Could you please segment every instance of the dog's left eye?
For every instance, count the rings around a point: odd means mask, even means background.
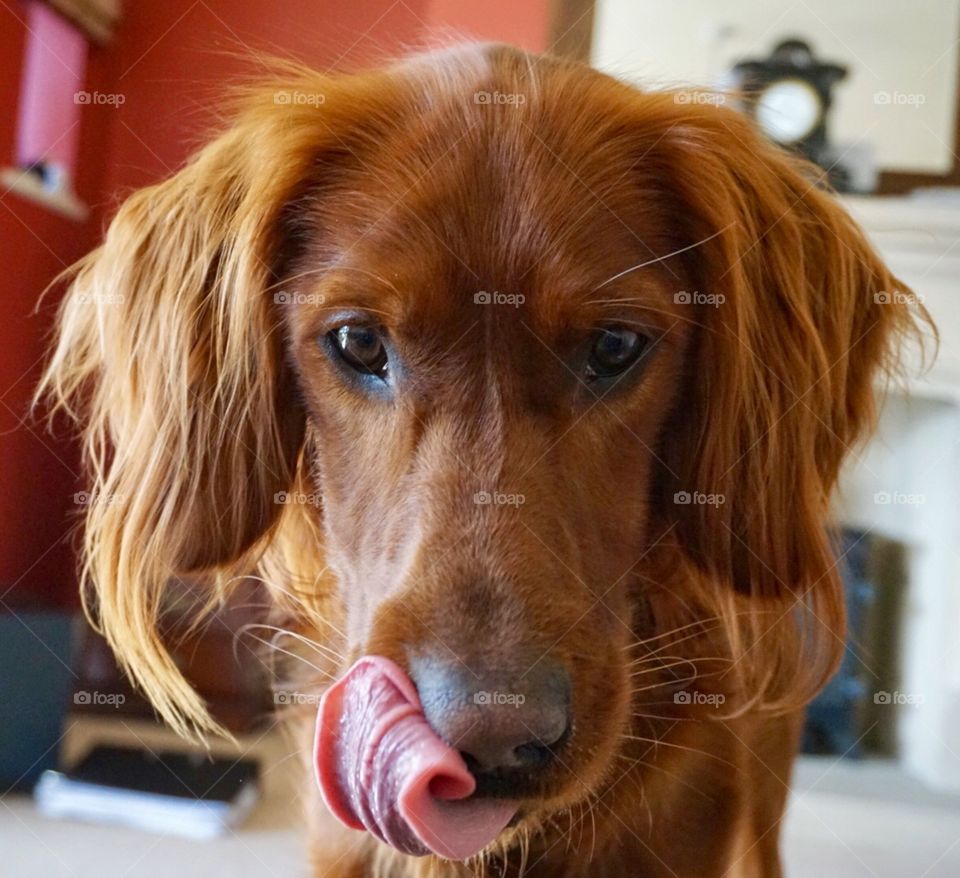
[[[649,342],[646,336],[626,328],[605,328],[599,330],[594,336],[586,367],[587,376],[592,379],[615,377],[627,371],[642,355],[647,349]]]
[[[382,335],[376,328],[362,325],[344,325],[329,332],[329,337],[341,359],[354,370],[362,374],[385,378],[388,370],[388,355]]]

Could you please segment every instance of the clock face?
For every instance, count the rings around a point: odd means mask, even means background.
[[[823,109],[820,95],[807,81],[791,78],[774,81],[762,91],[757,99],[755,112],[757,121],[763,131],[777,143],[790,144],[803,140],[816,128],[822,117]]]

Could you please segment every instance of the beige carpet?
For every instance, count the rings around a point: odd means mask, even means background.
[[[36,814],[29,799],[15,796],[0,800],[0,875],[4,878],[232,878],[288,878],[305,875],[303,845],[296,828],[298,810],[296,760],[289,758],[290,744],[276,732],[244,740],[243,745],[265,762],[265,797],[247,824],[235,833],[215,841],[197,842],[130,830],[47,820]],[[785,825],[784,849],[788,878],[958,878],[960,874],[960,800],[931,794],[885,763],[834,763],[829,760],[803,760],[798,769],[793,797]],[[138,725],[118,729],[117,724],[84,723],[75,726],[67,740],[67,752],[81,752],[91,741],[128,742],[139,737],[154,748],[167,742],[164,735]]]

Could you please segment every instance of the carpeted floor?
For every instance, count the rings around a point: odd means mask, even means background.
[[[244,746],[263,759],[265,797],[248,823],[234,834],[215,841],[198,842],[130,830],[46,820],[34,811],[30,798],[12,796],[0,801],[0,876],[14,878],[246,878],[306,876],[303,843],[297,831],[297,759],[288,757],[292,745],[275,732],[245,741]],[[894,766],[882,763],[839,763],[821,759],[801,761],[785,826],[784,849],[788,878],[957,878],[960,874],[960,799],[932,794],[903,776]],[[67,748],[79,752],[89,739],[129,742],[135,733],[152,746],[163,744],[163,736],[139,727],[124,729],[91,726],[72,733]]]

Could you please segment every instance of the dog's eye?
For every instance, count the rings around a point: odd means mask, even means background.
[[[624,328],[604,328],[597,332],[593,340],[586,367],[587,376],[592,379],[614,377],[623,373],[628,369],[640,358],[647,348],[649,341],[646,337],[632,330]]]
[[[387,350],[380,332],[374,327],[359,325],[345,325],[329,332],[330,339],[344,362],[359,373],[372,375],[382,378],[386,376],[388,365]]]

